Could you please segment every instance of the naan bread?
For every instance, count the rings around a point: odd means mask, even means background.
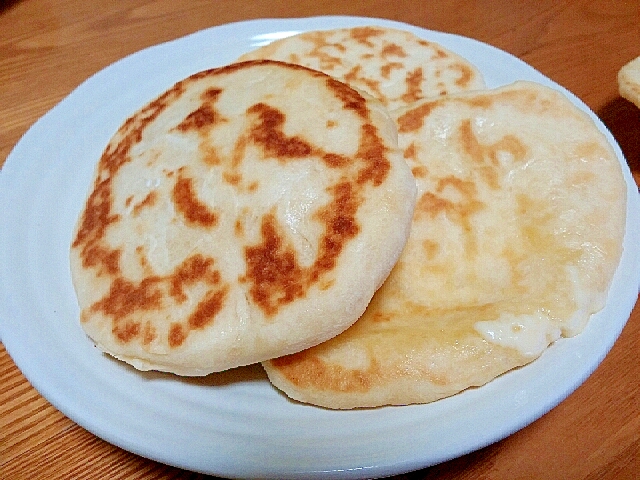
[[[618,75],[619,92],[622,97],[632,102],[640,108],[640,56],[625,65],[619,70]]]
[[[423,102],[397,113],[400,145],[418,183],[418,197],[410,238],[397,264],[363,315],[352,327],[334,339],[305,351],[263,363],[272,383],[294,399],[332,408],[346,408],[430,402],[482,384],[507,371],[535,360],[555,339],[580,333],[591,314],[603,308],[609,285],[620,258],[625,222],[626,189],[620,165],[613,150],[591,119],[557,91],[532,83],[519,82],[496,90],[451,96]]]
[[[333,337],[355,322],[390,271],[407,240],[415,199],[415,181],[397,146],[396,125],[380,103],[321,73],[298,66],[270,61],[242,63],[198,73],[178,83],[127,120],[108,144],[97,166],[94,183],[75,231],[71,251],[71,267],[85,331],[102,350],[143,370],[152,369],[186,375],[203,375],[297,351]]]
[[[436,43],[427,41],[409,32],[377,26],[359,27],[307,32],[275,41],[241,56],[239,60],[262,59],[267,58],[302,65],[328,74],[379,99],[390,109],[407,106],[424,98],[464,91],[485,88],[484,82],[478,69],[465,59]]]

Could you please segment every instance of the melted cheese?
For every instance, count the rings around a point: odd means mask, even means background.
[[[498,319],[490,321],[480,321],[475,323],[474,328],[486,341],[518,350],[523,355],[529,357],[537,357],[547,348],[549,344],[560,338],[561,333],[559,328],[555,326],[550,317],[541,312],[537,312],[531,315],[521,315],[515,316],[508,314],[502,314]]]

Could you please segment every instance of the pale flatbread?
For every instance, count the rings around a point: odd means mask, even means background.
[[[451,93],[484,88],[484,82],[478,69],[464,58],[434,42],[427,41],[407,31],[375,26],[366,26],[307,32],[275,41],[241,56],[240,60],[267,58],[306,66],[324,72],[379,99],[390,109],[407,106],[422,99]]]
[[[618,82],[620,95],[633,103],[640,108],[640,56],[625,65],[618,71]]]
[[[332,337],[351,325],[360,315],[396,261],[406,241],[415,202],[415,181],[397,146],[395,123],[380,103],[321,73],[298,66],[269,61],[254,61],[201,72],[178,83],[127,120],[109,143],[100,159],[91,191],[78,223],[71,250],[71,268],[81,311],[81,325],[101,349],[143,370],[151,369],[198,376],[304,349]]]
[[[609,285],[620,258],[625,222],[626,189],[620,165],[609,143],[590,118],[559,92],[531,83],[521,82],[484,93],[460,94],[420,103],[397,114],[400,144],[418,182],[418,197],[410,238],[398,263],[361,318],[340,336],[309,350],[263,363],[272,383],[294,399],[332,408],[368,407],[389,404],[427,403],[456,393],[469,387],[482,385],[510,369],[535,360],[555,339],[580,333],[591,314],[603,308]]]

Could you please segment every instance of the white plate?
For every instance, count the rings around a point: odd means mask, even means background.
[[[620,150],[606,128],[590,113],[614,146],[624,168],[629,192],[627,231],[624,253],[605,309],[593,317],[585,331],[577,337],[557,342],[535,363],[507,374],[486,385],[431,404],[339,412],[292,403],[271,387],[260,367],[253,366],[193,380],[157,373],[142,374],[100,353],[82,332],[68,265],[68,250],[75,221],[83,205],[96,162],[109,139],[125,118],[178,80],[197,71],[227,63],[254,46],[304,30],[373,24],[404,28],[462,54],[481,69],[490,88],[524,78],[562,89],[516,57],[474,40],[377,19],[342,17],[321,17],[303,19],[247,21],[213,28],[128,56],[91,77],[41,119],[25,135],[10,154],[0,176],[0,334],[9,353],[36,389],[64,414],[98,436],[125,449],[168,464],[222,476],[288,478],[361,478],[401,473],[441,462],[490,444],[534,421],[572,392],[596,368],[616,340],[637,298],[640,272],[640,206],[639,195]],[[589,109],[573,95],[569,95],[580,108]]]

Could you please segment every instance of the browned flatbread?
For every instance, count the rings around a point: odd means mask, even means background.
[[[415,201],[415,181],[398,148],[394,122],[379,102],[322,73],[299,66],[270,61],[253,61],[201,72],[179,82],[128,119],[111,140],[100,159],[91,191],[78,222],[71,249],[71,269],[81,311],[81,325],[102,350],[143,370],[161,370],[186,375],[202,375],[298,351],[333,337],[355,322],[396,261],[406,241]]]
[[[410,238],[396,266],[361,318],[345,332],[315,348],[263,363],[272,383],[294,399],[331,408],[346,408],[430,402],[482,384],[511,369],[535,360],[556,338],[579,334],[592,314],[602,308],[620,256],[625,224],[626,189],[620,164],[613,150],[591,119],[560,93],[533,83],[521,82],[491,91],[453,95],[417,104],[396,114],[400,145],[418,183],[418,197]]]
[[[390,109],[404,107],[422,99],[452,93],[485,88],[484,82],[478,69],[465,59],[434,42],[427,41],[409,32],[380,26],[365,26],[307,32],[275,41],[241,56],[239,60],[261,59],[266,58],[302,65],[321,71],[377,98]]]

